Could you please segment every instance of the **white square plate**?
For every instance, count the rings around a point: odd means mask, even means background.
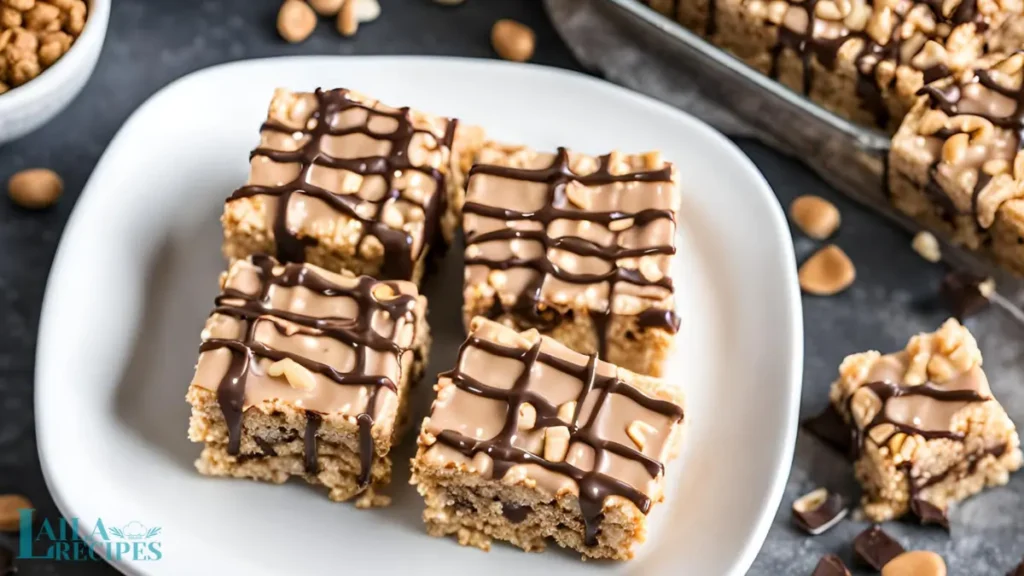
[[[181,78],[155,95],[130,117],[100,160],[68,223],[50,276],[41,322],[36,367],[36,417],[40,457],[49,488],[62,512],[89,530],[98,517],[117,526],[132,521],[161,528],[162,560],[117,562],[122,571],[145,575],[375,573],[475,574],[582,573],[730,575],[744,573],[761,545],[780,500],[792,459],[802,370],[802,319],[790,237],[782,210],[758,170],[727,139],[688,115],[644,97],[582,75],[533,66],[456,59],[307,57],[249,61],[215,67]],[[201,327],[212,306],[221,269],[219,216],[224,198],[246,178],[248,156],[275,86],[303,89],[344,86],[366,92],[394,105],[407,105],[485,125],[495,138],[550,149],[560,144],[593,153],[658,149],[679,166],[684,198],[681,210],[677,286],[682,329],[670,379],[684,388],[689,399],[684,454],[669,470],[668,500],[652,512],[651,539],[631,563],[584,563],[567,553],[527,554],[497,543],[489,554],[425,535],[420,521],[421,501],[406,479],[410,441],[401,449],[392,508],[367,511],[329,502],[324,494],[297,481],[284,486],[200,477],[191,466],[200,449],[186,440],[188,410],[184,397],[196,357]],[[450,368],[463,335],[460,320],[461,259],[454,249],[427,288],[435,337],[430,374]],[[417,411],[430,404],[429,382],[417,389]]]

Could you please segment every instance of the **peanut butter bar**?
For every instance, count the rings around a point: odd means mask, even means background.
[[[630,559],[647,536],[647,513],[662,499],[666,462],[677,454],[683,419],[682,395],[678,388],[575,352],[532,329],[521,333],[481,317],[471,323],[471,334],[460,350],[457,368],[438,377],[437,398],[420,431],[418,452],[413,462],[413,482],[426,500],[424,519],[432,536],[457,535],[459,543],[488,550],[492,539],[504,540],[527,551],[544,550],[547,538],[588,558]]]
[[[872,351],[848,356],[839,367],[839,379],[833,384],[829,400],[851,429],[857,479],[863,487],[862,507],[867,517],[878,522],[894,519],[911,512],[924,521],[942,523],[949,505],[982,491],[985,487],[1007,484],[1010,473],[1022,467],[1022,456],[1018,434],[1002,406],[994,399],[982,367],[982,357],[974,338],[966,328],[951,318],[934,333],[913,335],[904,351],[885,355]]]
[[[472,168],[463,211],[465,250],[464,323],[480,314],[520,330],[535,328],[583,354],[597,353],[600,358],[641,374],[660,375],[678,329],[671,272],[679,195],[674,166],[655,152],[644,155],[611,154],[597,158],[560,149],[555,154],[536,152],[526,148],[488,144],[480,151],[478,161]]]
[[[830,110],[853,121],[894,131],[915,101],[915,94],[924,84],[968,67],[987,50],[986,41],[999,33],[1000,27],[1022,12],[1020,0],[803,0],[647,0],[648,4],[730,52],[753,67]]]
[[[362,94],[344,89],[297,93],[278,88],[271,102],[267,120],[261,128],[261,142],[251,155],[249,180],[228,198],[222,218],[225,256],[232,260],[260,253],[275,254],[280,261],[312,263],[335,272],[343,270],[385,278],[420,281],[429,247],[442,244],[442,234],[451,239],[458,221],[448,207],[448,196],[465,185],[459,154],[473,143],[455,144],[457,121],[402,108],[392,108]]]
[[[431,337],[425,319],[426,301],[410,281],[379,281],[366,276],[339,275],[309,264],[280,264],[267,255],[236,261],[221,278],[222,291],[204,329],[196,372],[186,397],[192,408],[189,439],[206,444],[196,466],[201,474],[249,478],[281,484],[293,475],[328,488],[331,500],[340,501],[358,497],[358,506],[385,505],[388,500],[374,492],[390,482],[392,465],[389,453],[406,421],[408,387],[420,377]]]
[[[980,60],[972,70],[929,85],[893,139],[889,160],[889,186],[893,205],[929,228],[942,232],[955,243],[987,255],[1017,274],[1024,274],[1024,154],[1019,151],[1022,146],[1021,131],[1024,126],[1024,90],[1022,86],[1024,53],[1016,52],[1008,56],[990,56]]]

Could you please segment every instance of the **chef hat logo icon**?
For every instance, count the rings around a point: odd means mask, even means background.
[[[117,537],[129,540],[146,540],[154,537],[161,532],[161,528],[157,527],[148,528],[139,521],[132,521],[120,528],[111,528],[110,532]]]

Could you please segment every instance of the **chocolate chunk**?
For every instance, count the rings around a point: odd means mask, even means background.
[[[834,554],[829,554],[821,558],[814,571],[811,576],[850,576],[850,572],[840,558]]]
[[[1022,560],[1020,564],[1019,564],[1013,569],[1006,574],[1006,576],[1024,576],[1024,560]]]
[[[888,562],[905,551],[902,545],[893,539],[877,525],[873,525],[859,534],[854,540],[853,547],[856,558],[860,561],[876,570],[880,570]]]
[[[850,453],[852,436],[851,429],[830,403],[827,408],[821,413],[804,421],[802,425],[807,431],[835,449],[845,454]]]
[[[517,524],[523,522],[532,510],[531,506],[519,505],[512,503],[504,503],[502,507],[502,515],[511,522]]]
[[[955,317],[962,320],[983,310],[990,302],[983,291],[982,286],[988,279],[964,272],[953,271],[947,274],[942,281],[939,288],[939,296],[943,303]]]
[[[919,519],[922,525],[928,525],[933,524],[941,526],[948,531],[950,528],[948,518],[944,511],[924,500],[919,498],[914,498],[911,502],[911,510]]]
[[[818,535],[833,527],[847,515],[848,511],[841,496],[824,488],[819,488],[796,500],[793,505],[792,512],[793,521],[799,528],[812,535]]]

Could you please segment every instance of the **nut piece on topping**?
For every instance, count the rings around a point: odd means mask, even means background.
[[[817,240],[823,240],[835,233],[841,222],[840,213],[834,204],[820,197],[811,195],[804,195],[795,199],[790,206],[790,215],[795,224],[808,236]]]
[[[283,375],[290,385],[297,390],[310,391],[314,389],[316,385],[315,379],[312,373],[305,367],[290,358],[285,358],[271,364],[268,368],[268,375],[275,377],[279,377]]]
[[[834,245],[828,245],[814,254],[801,265],[798,273],[800,286],[806,292],[813,295],[826,296],[834,295],[848,288],[854,281],[856,277],[856,271],[852,262],[842,249]]]
[[[650,424],[641,420],[635,420],[628,425],[626,432],[628,436],[632,440],[639,450],[643,451],[647,444],[647,438],[657,432],[655,428]]]
[[[20,171],[12,176],[8,182],[8,192],[12,201],[23,208],[36,210],[46,208],[56,203],[63,191],[63,182],[59,175],[51,170],[38,168]]]
[[[520,405],[519,412],[518,429],[523,430],[529,430],[534,428],[536,421],[536,410],[534,406],[527,402]]]
[[[282,5],[279,11],[277,21],[277,29],[281,37],[289,43],[299,43],[304,41],[314,32],[317,22],[317,16],[312,7],[304,1],[298,0],[286,0]]]
[[[792,509],[792,517],[795,524],[804,531],[812,535],[818,535],[828,530],[840,522],[848,513],[848,509],[845,505],[843,500],[838,494],[829,492],[826,488],[819,488],[795,500]]]
[[[920,231],[914,237],[912,241],[912,247],[921,257],[930,262],[935,263],[941,261],[942,257],[940,246],[936,237],[931,233],[927,231]]]
[[[532,58],[535,48],[536,39],[534,31],[525,25],[509,19],[497,20],[492,29],[491,36],[492,45],[501,58],[518,62],[524,62]]]
[[[891,560],[882,567],[881,572],[882,576],[947,576],[947,567],[941,556],[932,551],[908,551]]]
[[[567,453],[570,436],[570,432],[566,426],[553,426],[545,429],[544,459],[553,462],[560,462],[564,460]]]

